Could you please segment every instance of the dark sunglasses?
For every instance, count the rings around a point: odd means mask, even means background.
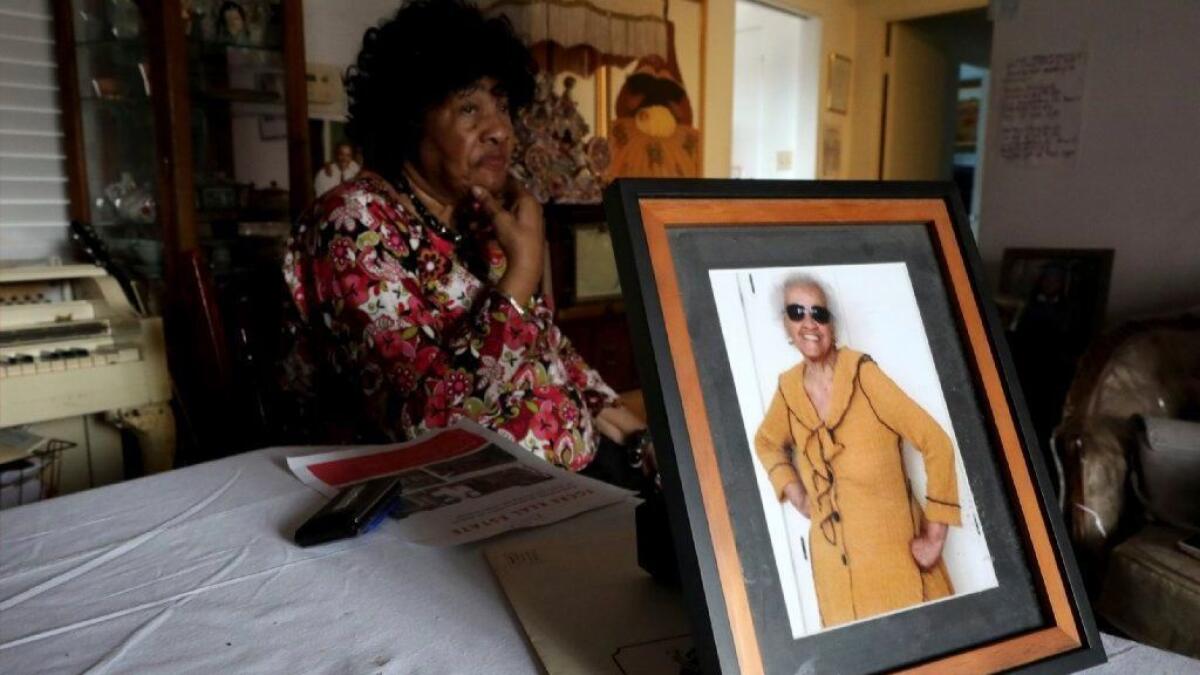
[[[820,305],[815,305],[808,307],[798,304],[788,304],[785,309],[786,314],[789,319],[794,322],[799,322],[803,321],[807,313],[811,316],[814,321],[819,324],[824,325],[828,324],[832,318],[832,314],[828,308]]]

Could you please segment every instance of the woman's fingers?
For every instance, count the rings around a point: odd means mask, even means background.
[[[783,490],[785,496],[798,512],[808,518],[810,517],[807,494],[803,487],[797,480],[786,485]]]
[[[499,285],[501,290],[523,303],[535,292],[541,283],[544,264],[544,244],[545,240],[544,223],[540,204],[518,184],[513,182],[506,189],[512,202],[508,207],[494,195],[480,186],[473,186],[471,190],[481,209],[494,225],[496,237],[507,258],[507,270]]]
[[[483,211],[487,215],[495,222],[500,217],[513,218],[512,214],[505,210],[496,198],[487,190],[480,186],[474,186],[472,189],[472,194]]]

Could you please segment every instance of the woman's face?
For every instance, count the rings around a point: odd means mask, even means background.
[[[785,305],[784,322],[787,333],[792,343],[804,356],[807,361],[820,361],[830,353],[834,343],[832,321],[822,324],[812,318],[812,306],[828,307],[828,300],[819,288],[807,285],[800,285],[787,288],[785,292]],[[805,315],[801,321],[794,321],[787,315],[786,305],[803,305]]]
[[[418,168],[425,179],[446,198],[457,200],[465,197],[473,186],[480,186],[497,195],[502,192],[508,179],[508,171],[514,143],[513,125],[509,111],[507,97],[494,79],[485,77],[466,89],[451,95],[446,101],[430,110],[426,117],[423,136],[418,147]]]

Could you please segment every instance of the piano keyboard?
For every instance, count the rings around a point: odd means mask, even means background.
[[[26,353],[17,353],[0,357],[0,379],[85,368],[90,368],[138,361],[141,357],[140,350],[136,346],[124,347],[107,346],[92,350],[76,347],[43,351],[36,354]]]
[[[0,266],[0,428],[167,402],[170,398],[170,385],[166,367],[161,319],[140,317],[131,306],[115,280],[98,267],[87,265],[41,265],[28,267]]]

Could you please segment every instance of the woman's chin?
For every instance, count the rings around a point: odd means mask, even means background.
[[[804,357],[806,361],[821,361],[829,354],[830,350],[827,346],[811,345],[802,344],[799,350]]]
[[[472,185],[477,185],[483,187],[493,194],[501,194],[504,190],[506,186],[508,178],[508,173],[506,168],[501,169],[484,167],[474,172],[471,178]]]

